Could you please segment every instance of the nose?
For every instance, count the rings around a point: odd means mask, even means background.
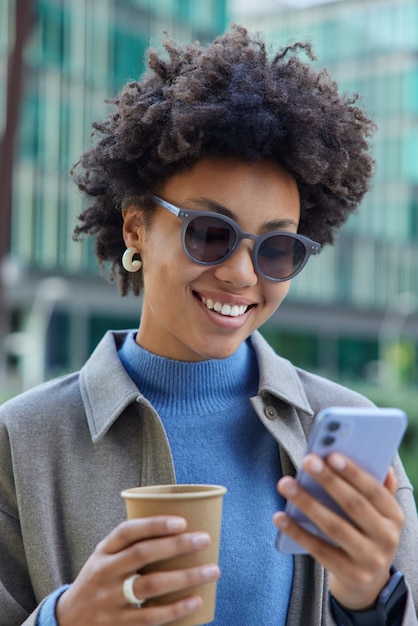
[[[218,265],[214,266],[214,274],[219,280],[230,283],[237,288],[249,287],[253,286],[257,283],[258,279],[252,259],[252,249],[254,244],[246,240],[242,240],[233,254],[227,259]]]

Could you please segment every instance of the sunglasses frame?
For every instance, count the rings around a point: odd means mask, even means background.
[[[255,244],[252,250],[252,261],[257,274],[270,281],[275,282],[285,282],[295,277],[305,266],[311,256],[319,253],[322,245],[305,236],[287,231],[270,231],[262,235],[256,235],[243,231],[235,221],[225,215],[211,211],[188,210],[182,209],[163,199],[155,195],[150,196],[154,202],[171,213],[182,220],[181,242],[183,250],[187,257],[192,261],[200,265],[209,266],[220,264],[232,256],[237,249],[243,239],[251,239]],[[236,234],[237,238],[235,243],[229,252],[223,257],[217,261],[210,262],[198,260],[191,255],[186,246],[185,240],[187,228],[191,221],[198,217],[216,217],[231,226]],[[298,268],[287,277],[283,278],[274,278],[264,273],[261,269],[258,262],[258,252],[263,242],[270,237],[278,235],[292,238],[301,242],[305,249],[305,255],[302,262]]]

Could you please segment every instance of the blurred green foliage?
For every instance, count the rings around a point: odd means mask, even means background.
[[[7,401],[9,399],[15,396],[18,392],[13,389],[6,390],[0,389],[0,405]]]

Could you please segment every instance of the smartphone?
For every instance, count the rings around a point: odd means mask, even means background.
[[[386,477],[407,426],[407,417],[405,412],[396,408],[366,408],[330,407],[321,411],[315,420],[307,445],[306,453],[315,453],[324,458],[333,452],[340,452],[353,460],[361,467],[383,483]],[[301,468],[296,475],[297,481],[318,500],[345,519],[350,519],[321,486]],[[330,539],[305,516],[294,504],[287,502],[284,510],[304,528],[313,534],[333,543]],[[276,541],[277,550],[289,554],[303,554],[307,551],[284,533],[279,531]]]

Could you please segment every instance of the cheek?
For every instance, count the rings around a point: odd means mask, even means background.
[[[182,249],[179,241],[164,240],[160,238],[159,240],[155,239],[150,245],[144,248],[142,256],[143,266],[144,290],[144,295],[146,296],[148,284],[148,292],[151,289],[157,289],[164,284],[164,288],[161,292],[171,292],[176,291],[180,294],[182,285],[187,285],[196,279],[202,272],[202,267],[194,263],[187,258]]]
[[[146,273],[151,274],[151,273],[163,271],[172,267],[178,262],[179,254],[181,251],[180,241],[171,233],[166,233],[161,229],[153,228],[144,241],[141,255],[144,269],[144,278]]]
[[[275,309],[279,306],[287,295],[290,288],[291,281],[287,281],[282,283],[269,283],[264,291],[265,297],[265,303],[269,306]]]

